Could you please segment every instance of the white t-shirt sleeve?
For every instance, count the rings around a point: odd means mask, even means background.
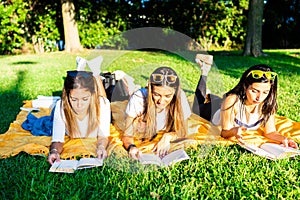
[[[134,118],[143,114],[145,110],[146,103],[146,99],[147,97],[142,94],[141,90],[139,90],[135,92],[130,98],[127,105],[126,110],[125,112],[127,116]]]
[[[104,136],[108,137],[110,134],[110,128],[111,116],[111,112],[110,103],[108,99],[104,97],[101,97],[100,100],[100,124],[99,129],[98,136]]]
[[[64,138],[66,130],[64,119],[64,116],[62,116],[63,112],[61,110],[61,100],[60,100],[56,102],[56,104],[54,114],[53,125],[52,142],[64,142]]]
[[[185,92],[182,89],[181,92],[181,101],[183,113],[184,120],[188,119],[190,117],[191,113],[191,109],[186,96]]]

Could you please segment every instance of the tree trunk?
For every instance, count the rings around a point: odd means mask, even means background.
[[[80,42],[78,30],[77,23],[75,19],[75,8],[74,4],[72,0],[61,0],[62,8],[63,24],[64,28],[65,42],[65,50],[68,52],[72,52],[81,51],[82,49]]]
[[[264,0],[250,0],[249,3],[249,9],[247,27],[246,37],[243,55],[245,56],[250,55],[256,57],[261,56],[263,55],[262,50],[262,24],[263,16]]]

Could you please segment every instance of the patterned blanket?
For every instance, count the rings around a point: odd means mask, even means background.
[[[40,155],[47,156],[49,152],[49,148],[51,143],[51,137],[47,136],[34,136],[28,131],[22,129],[21,125],[26,119],[28,112],[23,110],[17,115],[15,122],[11,123],[7,132],[3,134],[0,134],[0,158],[5,158],[19,154],[21,152],[25,152],[32,155]],[[234,137],[227,139],[220,137],[220,127],[215,126],[199,116],[192,114],[188,122],[188,136],[185,138],[179,139],[171,143],[171,151],[181,148],[194,148],[200,144],[209,144],[230,145],[237,142]],[[113,122],[110,127],[111,134],[109,138],[110,142],[107,149],[109,155],[113,153],[118,156],[126,156],[127,153],[123,146],[121,139],[122,133],[124,126],[124,112],[127,101],[123,101],[121,102],[113,102],[111,106],[113,117]],[[61,159],[74,159],[77,157],[92,157],[96,156],[96,139],[70,139],[67,135],[65,138],[64,149],[61,155]],[[276,126],[278,131],[283,135],[294,139],[299,142],[300,140],[300,122],[295,122],[285,117],[280,116],[276,116]],[[266,142],[273,142],[262,136],[262,130],[255,131],[247,131],[243,136],[244,140],[248,143],[259,145]],[[152,141],[142,141],[136,140],[136,145],[144,152],[150,152],[159,139],[161,138],[163,133],[161,131]],[[41,108],[39,112],[33,114],[37,117],[40,117],[50,115],[51,110],[47,109]],[[32,101],[25,101],[23,107],[32,108]]]

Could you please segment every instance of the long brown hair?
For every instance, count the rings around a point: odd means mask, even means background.
[[[62,108],[61,112],[64,111],[65,119],[66,129],[70,137],[73,138],[80,135],[80,131],[76,119],[76,113],[72,107],[70,100],[70,94],[71,90],[76,89],[84,89],[88,90],[91,94],[91,98],[88,110],[89,120],[88,124],[88,128],[86,137],[88,137],[90,133],[100,126],[100,108],[99,91],[97,85],[96,79],[91,72],[81,71],[68,71],[64,83],[62,94],[61,108]]]
[[[156,134],[156,125],[157,127],[156,120],[156,109],[152,94],[153,86],[166,86],[174,88],[175,92],[173,98],[168,106],[167,113],[166,132],[176,132],[177,136],[182,137],[186,136],[186,128],[184,123],[183,110],[181,102],[181,90],[179,78],[174,70],[168,67],[163,66],[156,69],[150,76],[148,86],[148,94],[147,101],[148,103],[144,115],[144,119],[147,125],[146,127],[145,138],[149,138],[152,139]],[[153,74],[161,74],[164,78],[160,81],[155,80]],[[176,77],[176,80],[168,81],[166,76],[170,75]]]
[[[235,93],[242,103],[242,105],[244,105],[247,98],[246,95],[246,91],[245,91],[248,87],[254,83],[265,83],[269,82],[271,86],[269,93],[266,99],[264,100],[262,108],[262,113],[264,121],[263,126],[266,123],[271,115],[276,113],[278,107],[277,100],[277,76],[275,76],[274,80],[269,80],[264,74],[262,77],[258,78],[254,78],[251,76],[249,76],[249,73],[254,70],[259,70],[265,72],[273,72],[272,68],[266,65],[263,64],[257,65],[251,67],[244,72],[239,82],[235,87],[225,94],[225,96],[228,96]],[[224,109],[228,109],[234,105],[235,103],[233,105],[228,108],[224,108]]]

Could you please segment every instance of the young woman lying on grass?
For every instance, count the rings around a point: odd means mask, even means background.
[[[159,67],[150,76],[147,89],[144,88],[137,91],[130,97],[126,110],[126,127],[124,135],[122,139],[124,146],[128,151],[130,156],[135,159],[139,158],[140,151],[134,144],[134,138],[138,135],[143,139],[153,139],[159,131],[165,131],[159,142],[155,146],[153,150],[161,157],[167,154],[170,148],[170,141],[180,137],[184,137],[187,131],[187,119],[192,114],[186,97],[180,86],[180,82],[179,78],[174,70],[168,67]]]
[[[212,121],[212,123],[222,126],[221,136],[226,138],[235,136],[239,142],[244,143],[242,133],[247,130],[256,130],[261,127],[263,127],[265,137],[272,140],[279,142],[286,146],[298,148],[297,143],[291,139],[285,137],[278,133],[275,126],[275,116],[277,109],[277,103],[276,99],[277,95],[277,73],[274,72],[271,67],[262,64],[253,66],[246,70],[243,74],[239,82],[235,87],[225,94],[225,98],[223,102],[221,98],[213,95],[209,95],[211,99],[205,102],[206,96],[205,92],[207,75],[211,65],[199,60],[197,60],[202,70],[202,72],[196,92],[193,108],[193,112],[208,120]]]
[[[67,76],[64,82],[64,87],[62,93],[62,100],[57,102],[56,105],[54,114],[52,142],[48,158],[48,162],[52,165],[54,161],[59,161],[61,152],[63,151],[64,137],[66,133],[71,138],[98,138],[97,147],[97,154],[98,158],[105,158],[107,155],[106,149],[108,142],[108,137],[110,134],[110,103],[106,98],[102,96],[99,87],[98,83],[92,72],[82,71],[68,71]]]

